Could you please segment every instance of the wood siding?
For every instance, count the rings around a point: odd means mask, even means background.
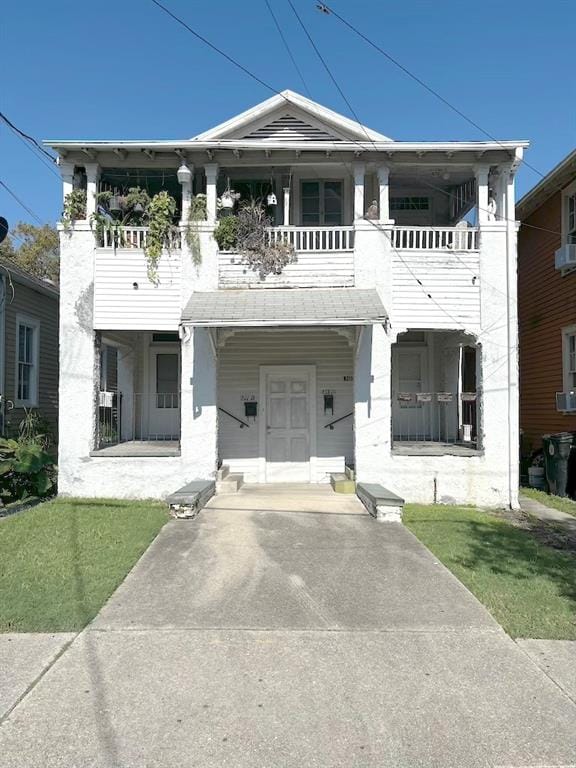
[[[9,400],[16,402],[16,367],[17,315],[23,315],[40,323],[40,329],[38,362],[38,409],[49,424],[53,435],[57,436],[58,418],[58,384],[59,350],[58,346],[59,330],[59,305],[58,296],[50,296],[14,281],[13,283],[14,293],[13,298],[10,302],[11,292],[9,288],[5,312],[5,360],[3,392]],[[7,423],[10,429],[15,429],[24,416],[24,408],[15,408],[7,414]]]
[[[525,445],[539,446],[543,434],[561,431],[576,431],[576,414],[566,415],[556,410],[555,393],[563,390],[562,328],[576,324],[576,273],[563,276],[555,268],[555,252],[561,245],[561,226],[561,193],[557,192],[527,218],[520,230],[518,244],[519,273],[518,286],[520,377],[520,428],[524,431]]]
[[[348,287],[354,285],[354,255],[352,250],[344,252],[303,252],[298,254],[296,262],[285,267],[280,275],[269,275],[264,279],[242,262],[240,255],[221,251],[218,256],[219,288],[298,287]]]
[[[136,249],[95,249],[94,296],[94,328],[100,330],[177,330],[181,313],[181,252],[163,253],[158,266],[159,285],[154,285],[147,277],[146,260],[143,251]]]
[[[478,252],[457,253],[429,251],[394,251],[392,266],[393,276],[392,323],[398,326],[418,328],[452,329],[463,326],[467,329],[474,329],[480,326],[480,268]],[[434,299],[428,298],[429,293]]]
[[[218,405],[245,421],[243,397],[255,396],[259,400],[259,369],[261,365],[315,365],[317,378],[316,404],[317,420],[317,443],[316,482],[328,481],[330,472],[343,472],[345,459],[351,460],[353,456],[353,416],[335,425],[333,430],[325,428],[326,424],[353,411],[353,353],[346,338],[330,330],[315,329],[298,331],[271,331],[259,330],[239,332],[227,340],[218,357]],[[250,423],[250,428],[240,429],[240,425],[224,413],[219,412],[219,456],[233,471],[246,473],[246,480],[256,482],[259,456],[258,421]],[[334,414],[324,414],[323,393],[328,388],[334,395]],[[262,408],[259,402],[258,413],[261,418]]]

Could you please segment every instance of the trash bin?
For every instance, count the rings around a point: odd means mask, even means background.
[[[546,476],[549,488],[551,493],[558,496],[566,497],[566,491],[568,479],[568,463],[574,439],[573,433],[563,432],[550,435],[544,435],[542,439],[544,451]]]

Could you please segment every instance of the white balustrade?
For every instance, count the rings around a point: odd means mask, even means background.
[[[409,227],[397,226],[392,229],[391,235],[392,247],[399,250],[472,251],[477,251],[479,247],[479,229],[474,227],[454,227],[448,228],[426,227]]]
[[[116,229],[104,230],[102,240],[101,247],[108,248],[142,249],[145,247],[148,228],[139,226],[124,226]],[[180,236],[180,232],[176,227],[170,235],[169,244],[169,248],[178,249],[181,247]]]
[[[330,227],[309,227],[283,226],[268,228],[267,233],[270,244],[283,244],[292,245],[296,252],[321,252],[352,251],[354,247],[354,227],[350,226]]]

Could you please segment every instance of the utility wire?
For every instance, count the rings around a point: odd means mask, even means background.
[[[44,223],[37,214],[33,211],[6,185],[4,181],[0,180],[0,184],[25,211],[30,215],[43,227]]]
[[[303,75],[293,54],[276,16],[273,11],[271,6],[269,0],[265,0],[265,3],[268,9],[287,52],[307,94],[311,99],[311,94]]]
[[[372,47],[402,71],[462,118],[482,133],[488,138],[503,146],[499,140],[460,110],[424,81],[413,73],[390,54],[369,38],[338,13],[331,7],[324,3],[315,3],[318,10],[326,15],[332,15],[348,28]],[[526,161],[523,161],[525,165],[541,177],[544,178],[544,174],[536,168]]]
[[[60,181],[60,176],[54,168],[53,163],[48,163],[42,154],[35,150],[34,146],[27,141],[14,129],[9,127],[9,128],[14,134],[33,155],[36,158]]]
[[[0,112],[0,119],[6,123],[10,128],[20,136],[25,139],[29,142],[33,144],[40,152],[48,158],[54,163],[56,163],[56,159],[38,143],[38,141],[20,129],[13,123],[12,123],[4,113]]]

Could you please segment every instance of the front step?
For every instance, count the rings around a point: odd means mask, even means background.
[[[216,479],[216,492],[221,494],[226,493],[236,493],[244,483],[244,479],[243,474],[238,473],[230,474],[227,467],[227,471],[222,479]]]
[[[353,478],[352,478],[346,473],[334,473],[330,475],[330,482],[333,489],[336,493],[349,494],[354,494],[356,491],[356,484]]]
[[[401,522],[404,503],[404,499],[378,484],[366,483],[358,483],[356,491],[358,497],[370,514],[379,521],[388,522]]]
[[[215,493],[215,483],[211,480],[195,480],[187,484],[167,497],[165,501],[169,506],[170,514],[174,517],[180,519],[193,519]]]

